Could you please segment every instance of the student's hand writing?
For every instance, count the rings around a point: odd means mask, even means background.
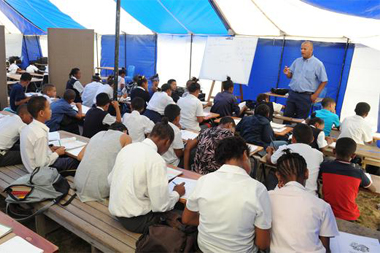
[[[60,147],[54,151],[59,155],[60,156],[61,156],[65,154],[65,147],[61,147],[63,146]]]
[[[183,181],[183,183],[176,185],[173,189],[173,191],[175,191],[181,196],[183,196],[185,193],[185,186],[184,188],[185,183]]]
[[[119,105],[118,101],[113,101],[111,102],[114,107],[115,108],[119,107]]]

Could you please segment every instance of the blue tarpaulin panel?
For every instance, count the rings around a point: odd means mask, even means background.
[[[37,36],[25,36],[23,37],[22,50],[22,54],[21,58],[22,62],[21,64],[21,68],[24,69],[29,66],[29,61],[34,61],[42,57],[42,53],[40,45],[39,37]]]

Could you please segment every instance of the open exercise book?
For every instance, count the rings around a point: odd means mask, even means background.
[[[198,135],[198,133],[196,133],[186,130],[181,130],[181,136],[183,140],[189,140],[189,139],[191,140],[195,139]]]
[[[345,252],[346,253],[376,253],[380,252],[380,245],[378,240],[376,239],[360,236],[355,235],[343,232],[339,232],[340,235],[330,239],[330,248],[332,253],[341,253]]]
[[[284,124],[280,124],[272,122],[270,123],[272,127],[274,132],[279,132],[277,133],[282,132],[286,129],[286,127]]]
[[[82,113],[85,114],[91,109],[90,107],[83,105],[82,106]],[[79,110],[75,104],[71,104],[72,108],[77,111]]]
[[[49,144],[56,146],[64,146],[66,150],[67,153],[69,153],[74,156],[78,156],[81,151],[83,148],[87,143],[80,141],[76,140],[76,138],[75,137],[65,138],[61,139],[59,133],[57,132],[50,132],[49,135]]]
[[[34,253],[41,253],[45,252],[41,249],[33,245],[19,236],[15,236],[2,244],[0,244],[0,252],[3,253],[17,253],[21,252]]]
[[[185,178],[179,177],[177,178],[176,178],[169,183],[169,191],[172,192],[176,184],[180,184],[184,182],[185,184],[185,195],[180,198],[187,199],[191,196],[191,195],[195,188],[197,180]]]
[[[173,180],[171,179],[175,178],[180,175],[184,173],[183,172],[169,167],[167,167],[167,173],[168,181]]]

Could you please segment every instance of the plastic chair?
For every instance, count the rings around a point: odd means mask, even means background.
[[[322,109],[322,107],[321,100],[326,97],[327,93],[327,88],[324,88],[319,95],[318,99],[316,99],[321,101],[319,102],[313,103],[312,106],[312,112],[314,112],[314,111]]]
[[[129,65],[127,71],[127,76],[126,74],[125,79],[127,83],[132,82],[135,71],[135,66],[133,65]]]

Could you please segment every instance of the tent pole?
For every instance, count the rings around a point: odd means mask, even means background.
[[[96,64],[98,68],[99,66],[99,57],[98,42],[98,35],[96,32],[95,34],[96,38],[95,36],[96,46]]]
[[[286,44],[285,35],[283,37],[282,47],[280,59],[279,63],[278,78],[277,76],[276,88],[278,88],[280,79],[281,72],[281,68],[283,61],[283,57],[285,45]],[[277,97],[275,97],[275,102],[277,102]]]
[[[119,46],[120,40],[119,42],[120,36],[120,12],[121,0],[117,0],[116,9],[116,16],[115,35],[115,48],[114,67],[114,94],[113,99],[116,100],[117,100],[118,80],[119,59]]]
[[[191,78],[192,62],[192,49],[193,39],[193,35],[191,32],[190,37],[190,57],[189,72],[189,81]]]
[[[125,55],[125,68],[128,69],[127,64],[127,35],[124,31],[124,36],[125,42],[124,40]]]
[[[341,85],[342,83],[344,70],[346,63],[346,59],[347,53],[349,46],[350,42],[349,44],[349,38],[347,38],[347,42],[346,43],[344,56],[342,64],[342,66],[341,70],[339,83],[335,102],[338,103],[338,99],[340,94]]]

